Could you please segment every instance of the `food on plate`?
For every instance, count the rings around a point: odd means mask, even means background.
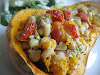
[[[47,10],[48,9],[25,9],[20,11],[16,14],[13,17],[10,21],[7,30],[8,42],[11,50],[9,51],[13,52],[14,50],[15,54],[19,54],[21,57],[30,68],[34,75],[46,75],[50,74],[59,75],[83,75],[85,70],[85,68],[87,61],[88,55],[96,40],[99,35],[100,29],[100,16],[99,14],[100,12],[96,6],[97,5],[92,5],[96,3],[94,2],[85,2],[74,5],[60,8],[59,8]]]

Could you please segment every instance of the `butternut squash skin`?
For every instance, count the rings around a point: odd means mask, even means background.
[[[31,74],[40,75],[48,75],[48,74],[42,71],[38,68],[29,60],[27,56],[23,50],[22,46],[21,45],[20,40],[19,42],[16,38],[16,34],[17,34],[19,30],[18,29],[20,25],[26,24],[27,20],[28,17],[32,15],[33,15],[36,10],[37,9],[25,9],[23,10],[22,10],[15,14],[12,18],[9,23],[6,31],[8,40],[8,48],[10,56],[13,62],[13,63],[16,67],[21,73],[21,74],[26,75],[33,75]],[[99,31],[97,34],[96,32],[96,38],[94,40],[94,42],[93,42],[91,47],[82,54],[82,58],[81,63],[78,67],[78,69],[73,72],[72,75],[83,75],[85,71],[85,67],[87,62],[88,56],[89,53],[92,47],[93,47],[96,40],[99,35]],[[90,6],[93,6],[97,8],[100,9],[100,5],[99,5],[98,1],[97,3],[95,2],[81,2],[83,3],[79,3],[71,6],[67,6],[59,8],[57,8],[55,9],[62,10],[64,8],[69,7],[73,8],[77,6],[82,4]],[[48,10],[44,9],[38,9],[37,10],[36,14],[42,14],[46,12]],[[99,13],[100,13],[100,11],[99,9]],[[54,9],[53,7],[52,9]]]

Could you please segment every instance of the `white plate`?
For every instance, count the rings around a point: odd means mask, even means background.
[[[12,64],[12,63],[9,57],[7,49],[7,40],[5,30],[6,32],[6,27],[1,25],[0,26],[0,75],[19,75],[19,74]]]

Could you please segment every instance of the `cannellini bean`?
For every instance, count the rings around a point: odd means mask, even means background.
[[[74,20],[77,25],[81,24],[81,20],[76,20],[78,19]]]
[[[30,39],[34,39],[34,35],[30,35],[29,37]]]
[[[39,40],[35,39],[30,39],[29,43],[31,47],[38,47],[39,45]]]
[[[16,36],[17,39],[21,41],[21,38],[23,31],[19,31]]]
[[[41,55],[41,57],[45,59],[46,58],[55,52],[54,51],[54,50],[56,46],[56,41],[54,39],[50,39],[50,37],[43,37],[41,40],[40,45],[43,49],[44,47],[44,50]]]
[[[82,25],[82,28],[80,28],[80,33],[83,35],[86,29],[85,26]]]
[[[72,14],[73,15],[74,15],[78,14],[78,10],[76,8],[71,10]]]
[[[43,29],[41,27],[39,30],[38,28],[38,32],[41,36],[43,33]]]
[[[78,46],[79,46],[83,43],[79,41],[79,38],[76,38],[75,41]]]
[[[46,42],[50,39],[52,38],[49,37],[43,37],[41,40],[41,41]]]
[[[29,57],[33,62],[37,62],[40,58],[41,52],[41,50],[30,50],[32,49],[28,50],[29,56]]]
[[[55,50],[66,50],[67,48],[66,44],[63,42],[59,42],[59,44],[56,48]]]
[[[75,56],[74,50],[67,49],[66,51],[66,55],[69,57],[72,57],[72,59],[74,55]]]
[[[82,22],[82,25],[85,26],[86,30],[87,28],[88,30],[89,26],[86,22]]]
[[[58,55],[61,55],[65,57],[66,53],[66,51],[56,51],[57,56]]]
[[[79,23],[81,26],[81,20],[75,19],[74,21],[79,27]]]
[[[46,37],[50,35],[51,29],[51,25],[52,24],[48,23],[44,26],[43,27],[43,35]]]
[[[90,31],[88,30],[86,30],[84,36],[88,37],[90,33]]]
[[[80,52],[84,52],[86,50],[86,46],[85,45],[81,45],[80,47],[79,45],[79,50]]]
[[[49,50],[44,50],[41,55],[42,58],[46,58],[53,53],[54,53],[54,49],[52,48]]]
[[[53,59],[54,60],[58,61],[66,59],[67,58],[61,55],[55,55]]]
[[[23,49],[27,49],[31,47],[29,45],[28,42],[24,41],[23,41],[22,44]]]
[[[73,43],[68,45],[67,47],[70,49],[74,50],[77,46],[75,42],[73,40]]]
[[[81,20],[81,18],[77,16],[74,15],[72,16],[74,20]]]

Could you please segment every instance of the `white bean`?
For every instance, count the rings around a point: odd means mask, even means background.
[[[76,38],[75,41],[78,46],[82,45],[82,42],[79,41],[79,38]]]
[[[75,19],[74,22],[79,26],[80,23],[81,25],[81,20]]]
[[[39,40],[35,39],[30,39],[29,43],[31,47],[38,47],[39,45]]]
[[[73,40],[73,43],[68,45],[68,48],[74,50],[76,47],[77,46],[75,42]]]
[[[78,14],[78,10],[76,8],[71,10],[72,14],[73,15],[74,15]]]
[[[89,26],[86,22],[82,22],[82,26],[83,24],[87,30],[89,27]]]
[[[56,54],[59,55],[65,56],[66,54],[66,52],[64,51],[56,51]]]
[[[86,30],[84,36],[88,37],[90,33],[90,31],[88,30]]]
[[[41,52],[41,50],[30,50],[32,49],[28,50],[29,56],[29,57],[33,62],[37,62],[40,58]]]
[[[86,48],[86,46],[85,45],[81,45],[80,47],[79,45],[79,50],[80,52],[84,52]]]
[[[34,39],[34,35],[30,35],[29,37],[30,39]]]
[[[49,50],[44,50],[41,55],[42,58],[46,58],[53,53],[54,53],[54,49],[52,48]]]
[[[38,32],[41,36],[43,33],[43,29],[41,27],[39,30],[38,28]]]
[[[66,50],[67,48],[66,44],[63,42],[59,42],[59,44],[56,48],[55,50]]]
[[[67,58],[61,55],[55,55],[53,59],[57,61],[63,60]]]
[[[51,29],[51,24],[50,23],[46,23],[45,27],[44,25],[43,28],[43,35],[46,37],[50,35]]]
[[[83,35],[86,29],[85,26],[82,25],[82,28],[80,28],[80,33]]]

